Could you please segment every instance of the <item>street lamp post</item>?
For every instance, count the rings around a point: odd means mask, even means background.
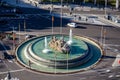
[[[105,0],[105,17],[107,13],[106,9],[107,10],[106,6],[107,8],[107,0]]]
[[[16,4],[18,4],[18,0],[16,0]]]
[[[52,12],[53,8],[52,0],[50,0],[51,4],[50,13],[52,16],[52,35],[54,31],[53,32],[54,21],[54,17]]]
[[[50,15],[52,13],[53,9],[53,7],[52,0],[50,0],[51,4],[50,11]]]
[[[15,46],[15,37],[16,39],[15,34],[14,27],[13,25],[13,30],[12,34],[13,40],[13,54],[14,56]]]
[[[106,29],[104,29],[104,34],[103,32],[104,35],[103,36],[104,40],[103,38],[103,44],[105,45],[103,45],[105,53],[106,51],[106,44],[105,46],[106,42],[105,43],[106,39]]]
[[[16,4],[20,4],[20,0],[16,0]]]
[[[83,4],[85,4],[86,0],[83,0]]]
[[[103,28],[103,25],[101,28],[101,40],[100,38],[101,45],[104,49],[105,50],[106,46],[105,48],[106,44],[105,46],[106,41],[105,43],[106,39],[106,29]]]
[[[94,5],[96,5],[96,0],[94,0]]]
[[[100,42],[103,47],[103,25],[101,28],[101,38]]]
[[[53,29],[54,23],[54,16],[52,14],[52,35],[54,33]]]
[[[24,27],[25,39],[26,41],[26,23],[24,19]]]
[[[69,66],[68,65],[69,53],[67,52],[66,56],[67,54],[67,71],[68,73]]]
[[[19,26],[19,45],[21,43],[20,36],[20,23]]]
[[[57,71],[56,70],[57,66],[56,62],[57,54],[55,52],[55,73],[54,71],[55,75]]]
[[[119,7],[119,0],[116,0],[116,9],[120,8]]]
[[[74,0],[71,1],[74,3]]]
[[[60,34],[62,34],[62,9],[63,3],[62,5],[63,1],[64,0],[61,0],[61,16],[60,20],[61,18],[60,23]]]

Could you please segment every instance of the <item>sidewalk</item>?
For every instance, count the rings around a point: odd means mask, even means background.
[[[114,26],[120,27],[120,23],[116,23],[110,20],[105,19],[104,16],[98,16],[98,17],[100,20],[109,24],[112,24]]]

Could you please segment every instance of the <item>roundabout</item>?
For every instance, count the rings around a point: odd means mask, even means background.
[[[81,16],[83,15],[88,16],[92,15],[93,16],[99,16],[99,19],[94,22],[92,20],[92,23],[88,21],[88,23],[85,21],[77,23],[78,27],[74,28],[72,28],[75,35],[72,36],[72,41],[69,40],[69,27],[65,26],[68,22],[68,20],[64,19],[62,21],[62,16],[58,18],[59,17],[54,17],[54,21],[52,26],[52,17],[50,16],[46,16],[43,12],[42,10],[37,9],[20,7],[19,9],[23,12],[23,14],[18,14],[18,16],[20,15],[20,19],[9,19],[5,20],[7,21],[9,25],[5,25],[1,27],[1,31],[4,32],[2,31],[8,32],[9,29],[10,33],[14,28],[14,26],[18,28],[20,23],[20,33],[17,28],[16,33],[17,40],[15,40],[15,46],[12,40],[7,39],[0,41],[4,43],[3,47],[1,42],[1,53],[0,57],[2,56],[4,52],[5,52],[16,57],[14,58],[9,60],[3,59],[3,63],[0,63],[0,79],[4,79],[7,75],[8,77],[8,71],[10,72],[11,76],[15,78],[16,77],[21,80],[53,80],[89,80],[107,80],[112,79],[119,80],[119,67],[113,67],[112,65],[115,63],[119,64],[120,62],[117,58],[117,56],[116,55],[120,53],[119,47],[120,43],[120,38],[118,37],[120,32],[120,28],[115,25],[111,24],[105,19],[106,20],[101,20],[102,18],[104,19],[104,10],[93,10],[95,7],[93,9],[91,8],[90,7],[90,11],[76,11],[75,14],[77,13]],[[51,42],[53,36],[52,32],[52,28],[53,27],[54,27],[53,32],[59,34],[54,34],[58,40],[60,40],[62,34],[60,33],[64,33],[64,41],[68,43],[70,47],[70,51],[69,53],[65,53],[58,50],[56,50],[50,46],[50,40]],[[33,38],[21,43],[21,41],[25,41],[25,36],[26,34],[31,35],[40,35],[35,38]],[[115,11],[108,8],[110,13],[114,15],[119,15],[119,12],[115,10]],[[56,9],[56,7],[54,13],[60,13],[62,8],[60,9]],[[104,36],[104,30],[107,30],[107,35],[106,33],[105,38],[101,35],[103,34]],[[96,41],[100,41],[103,45],[102,49],[101,46],[97,44],[100,43]],[[23,27],[24,21],[26,21],[26,27]],[[99,21],[106,24],[107,25],[100,24],[98,23]],[[45,42],[47,42],[47,47],[45,47]],[[63,12],[63,16],[65,12],[65,10],[64,9]],[[105,52],[104,56],[103,54],[103,49]],[[6,3],[10,1],[6,0]],[[22,2],[21,4],[20,2],[21,6],[23,6]],[[79,10],[82,7],[80,6]],[[10,2],[13,3],[14,1]],[[85,6],[84,9],[86,9]],[[22,18],[25,17],[25,19]],[[75,41],[78,40],[78,42]],[[40,15],[43,14],[42,16]],[[77,16],[75,19],[76,20]],[[10,27],[12,26],[13,28]],[[45,39],[46,36],[46,41]],[[105,48],[104,46],[105,43]],[[17,64],[15,63],[18,62]]]
[[[34,38],[31,39],[26,41],[19,46],[16,51],[16,55],[18,63],[19,63],[23,66],[28,68],[29,69],[33,71],[45,73],[54,74],[73,73],[90,69],[91,68],[95,67],[99,61],[100,61],[103,54],[102,51],[101,47],[94,41],[88,38],[80,36],[72,36],[72,32],[71,30],[69,35],[63,34],[54,34],[41,36]],[[54,39],[55,41],[52,46],[51,48],[51,43]],[[58,46],[58,50],[57,48]],[[66,49],[66,53],[65,51]],[[56,48],[53,48],[54,47]]]

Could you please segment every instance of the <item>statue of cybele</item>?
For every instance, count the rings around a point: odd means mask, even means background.
[[[71,48],[70,47],[64,39],[63,36],[61,39],[57,39],[54,35],[49,43],[49,46],[53,49],[57,51],[59,51],[63,53],[70,53]]]

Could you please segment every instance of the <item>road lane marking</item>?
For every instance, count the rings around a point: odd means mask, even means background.
[[[9,72],[18,72],[26,70],[24,69],[21,69],[17,70],[10,70]],[[0,74],[4,74],[8,73],[8,71],[4,71],[6,72],[0,72]]]
[[[114,44],[106,44],[106,46],[112,46],[119,47],[120,45]]]

